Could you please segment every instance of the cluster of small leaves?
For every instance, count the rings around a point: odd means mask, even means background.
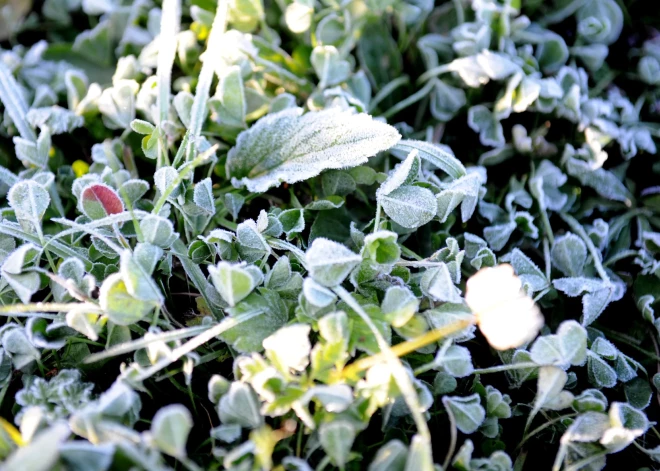
[[[660,315],[660,187],[653,184],[660,172],[655,139],[660,138],[660,24],[639,2],[608,0],[534,1],[530,0],[44,0],[0,4],[0,460],[6,470],[166,469],[445,471],[548,469],[554,470],[648,469],[660,460],[658,433]],[[477,330],[478,318],[465,301],[467,279],[481,269],[509,263],[546,320],[539,337],[517,348],[496,352]]]

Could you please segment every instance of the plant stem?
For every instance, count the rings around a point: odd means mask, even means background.
[[[563,415],[550,420],[542,425],[533,430],[525,435],[520,443],[517,445],[516,450],[521,448],[526,441],[533,436],[545,429],[558,422],[565,419],[574,417],[578,415],[578,413],[572,413]]]
[[[601,261],[601,255],[600,253],[591,240],[584,229],[579,223],[579,222],[567,213],[560,213],[560,215],[565,222],[569,225],[569,227],[581,237],[585,243],[592,257],[595,268],[602,280],[607,283],[611,283],[609,277],[605,271]]]
[[[75,308],[83,308],[87,309],[91,312],[102,313],[101,309],[97,305],[89,303],[47,303],[37,302],[39,303],[17,304],[0,307],[0,315],[15,315],[25,313],[61,312],[67,312]]]
[[[450,424],[450,442],[449,447],[442,466],[442,470],[448,469],[449,464],[453,455],[455,451],[457,440],[457,430],[455,417],[452,411],[451,407],[445,407]]]
[[[587,465],[597,460],[598,459],[607,455],[608,451],[602,451],[604,452],[597,453],[589,456],[581,460],[575,462],[571,465],[564,468],[564,471],[578,471],[582,469],[585,469]]]
[[[377,204],[376,213],[374,221],[374,224],[373,233],[376,233],[379,229],[381,212],[381,208],[380,201],[378,201]]]
[[[436,342],[465,328],[471,324],[470,321],[462,320],[434,330],[430,331],[415,338],[398,344],[389,349],[398,357],[401,357],[413,352],[430,344]],[[354,362],[345,368],[342,373],[342,377],[349,378],[354,377],[359,373],[371,367],[376,364],[386,360],[385,356],[382,352],[371,356],[366,357]]]
[[[485,374],[501,372],[512,370],[520,369],[533,368],[537,368],[541,365],[531,362],[523,362],[525,363],[520,363],[501,365],[487,368],[477,369],[473,370],[472,374],[476,375],[479,374]]]
[[[230,318],[228,317],[211,327],[209,329],[194,337],[182,345],[171,351],[170,355],[164,358],[147,368],[142,370],[133,380],[140,382],[147,379],[176,361],[185,355],[195,350],[224,332],[259,315],[259,312],[253,311]]]
[[[421,406],[410,377],[408,373],[403,366],[394,350],[388,344],[369,316],[358,302],[354,299],[352,295],[341,286],[338,286],[332,289],[352,310],[356,312],[369,328],[373,334],[381,351],[382,357],[391,369],[391,373],[395,380],[412,415],[416,425],[419,434],[425,440],[431,441],[431,435],[424,417],[421,411]]]
[[[406,84],[410,81],[408,76],[404,75],[405,76],[398,77],[386,84],[376,95],[371,101],[369,105],[368,109],[370,113],[376,108],[381,101],[390,96],[395,90],[401,86]]]
[[[430,81],[422,88],[412,95],[399,102],[383,113],[381,116],[385,118],[388,118],[394,115],[400,111],[422,99],[431,92],[432,88],[436,85],[433,81]]]
[[[215,73],[216,58],[220,56],[221,44],[223,36],[226,30],[229,4],[229,0],[219,0],[217,4],[217,8],[213,23],[210,31],[207,46],[205,52],[201,70],[198,78],[197,87],[191,111],[190,128],[190,139],[187,144],[188,148],[186,152],[188,155],[191,146],[195,146],[197,139],[201,134],[202,126],[208,114],[207,105],[210,89]]]
[[[551,255],[548,240],[547,238],[544,238],[543,243],[543,248],[545,267],[545,274],[546,278],[550,283],[551,277]]]

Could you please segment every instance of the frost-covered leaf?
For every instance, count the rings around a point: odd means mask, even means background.
[[[568,196],[558,189],[567,182],[567,177],[561,170],[548,160],[543,160],[537,169],[529,184],[531,193],[537,198],[542,208],[557,211],[561,210],[568,200]]]
[[[394,439],[381,446],[376,453],[368,468],[368,471],[391,471],[389,470],[403,471],[405,465],[408,452],[407,448],[400,440]]]
[[[119,325],[130,325],[139,321],[151,312],[155,307],[154,302],[143,301],[136,298],[130,294],[124,281],[121,274],[116,273],[107,277],[101,286],[99,297],[100,306],[108,316],[111,321]]]
[[[475,105],[468,110],[468,124],[474,131],[479,133],[480,142],[485,146],[498,147],[504,146],[505,142],[502,125],[492,112],[483,105]]]
[[[492,225],[485,228],[483,232],[485,238],[493,250],[497,251],[502,249],[507,243],[517,226],[515,221],[511,221],[505,223]]]
[[[154,442],[160,450],[168,455],[179,458],[185,458],[186,454],[186,444],[189,433],[193,426],[193,419],[188,409],[181,405],[177,404],[173,404],[164,407],[158,410],[153,419],[151,425],[151,432]]]
[[[7,196],[8,201],[15,213],[16,217],[25,230],[34,230],[34,228],[41,226],[41,220],[47,208],[49,207],[51,200],[47,190],[37,183],[31,180],[17,182],[10,190]]]
[[[75,129],[81,127],[84,123],[83,117],[79,116],[68,110],[57,106],[50,106],[52,107],[31,108],[26,115],[27,120],[33,128],[48,128],[52,135],[72,132]]]
[[[386,195],[381,195],[380,200],[381,205],[386,214],[399,225],[411,229],[419,227],[429,222],[436,215],[437,209],[436,198],[430,190],[421,187],[410,185],[404,185]]]
[[[283,182],[293,183],[311,178],[326,169],[339,169],[358,165],[379,152],[391,148],[401,137],[394,128],[373,120],[370,116],[331,109],[303,114],[300,108],[285,110],[265,117],[239,136],[235,147],[230,150],[227,160],[227,173],[235,185],[245,185],[252,192],[262,192]]]
[[[349,454],[357,433],[353,424],[345,420],[337,419],[322,425],[319,430],[319,438],[321,445],[334,464],[341,468],[343,468],[348,460]]]
[[[563,390],[567,381],[567,373],[560,368],[552,366],[544,366],[539,369],[536,398],[530,416],[534,416],[542,409],[561,410],[570,406],[573,400],[573,396],[570,392]]]
[[[278,215],[278,219],[282,226],[282,229],[287,236],[302,233],[305,228],[305,223],[304,212],[300,209],[295,208],[283,211]]]
[[[240,68],[237,66],[231,66],[222,77],[217,89],[216,96],[209,100],[209,105],[218,115],[220,123],[240,128],[244,128],[246,124],[247,105],[243,81]]]
[[[601,43],[607,45],[612,44],[620,36],[623,26],[623,13],[617,2],[613,0],[594,0],[593,2],[589,2],[578,9],[575,15],[578,22],[577,30],[579,35],[591,43]]]
[[[467,376],[471,374],[473,370],[472,360],[470,352],[466,347],[450,344],[447,349],[444,347],[439,350],[434,360],[434,367],[449,374],[454,377],[459,378]]]
[[[568,174],[576,178],[584,185],[591,187],[600,195],[605,198],[615,201],[620,201],[629,205],[633,198],[629,191],[613,173],[602,168],[591,168],[587,162],[571,157],[566,162],[566,170]]]
[[[581,275],[585,267],[587,256],[587,247],[580,237],[574,234],[569,232],[555,239],[551,252],[553,266],[557,267],[565,275],[569,277],[577,277]]]
[[[511,417],[512,413],[510,405],[511,401],[509,395],[503,394],[492,386],[486,386],[487,408],[487,415],[490,417],[496,417],[502,419]]]
[[[549,286],[549,281],[541,270],[533,261],[517,248],[514,248],[506,259],[513,267],[517,276],[521,279],[523,286],[527,286],[530,294],[536,292],[543,290]]]
[[[314,48],[310,57],[310,61],[319,80],[319,88],[324,88],[334,86],[346,81],[349,77],[351,71],[351,67],[349,62],[341,58],[338,50],[333,46],[318,46]]]
[[[212,189],[212,183],[210,178],[206,178],[195,185],[193,195],[193,200],[196,205],[201,208],[210,215],[215,214],[215,207]]]
[[[150,186],[145,180],[137,179],[131,179],[124,182],[119,188],[118,192],[126,202],[128,206],[128,204],[134,205],[137,201],[149,191]]]
[[[256,352],[263,350],[263,340],[275,332],[288,321],[288,312],[284,303],[279,294],[273,291],[261,289],[259,293],[253,293],[228,311],[232,317],[238,320],[238,324],[222,333],[220,337],[240,352]]]
[[[562,278],[553,280],[553,284],[556,289],[563,292],[567,295],[573,297],[583,295],[582,299],[583,313],[581,323],[586,326],[595,321],[614,298],[616,286],[611,282],[606,282],[601,280],[581,277],[574,277],[572,278]]]
[[[67,440],[71,432],[66,423],[58,422],[36,434],[33,440],[28,445],[18,448],[4,460],[3,467],[9,470],[24,470],[28,469],[38,471],[46,471],[56,466],[60,453],[60,445]]]
[[[461,162],[454,155],[447,152],[448,147],[438,145],[423,141],[404,139],[395,144],[390,151],[393,154],[402,159],[409,155],[413,150],[417,150],[419,157],[423,160],[442,170],[454,179],[467,175],[467,171]]]
[[[388,195],[402,186],[414,183],[418,178],[421,167],[419,152],[415,149],[413,149],[402,162],[395,167],[389,174],[386,180],[381,185],[377,191],[377,198],[381,198]]]
[[[306,254],[306,264],[312,278],[323,286],[329,287],[333,287],[341,283],[348,275],[361,261],[361,257],[350,250],[345,246],[331,240],[319,237],[315,239]]]
[[[451,120],[462,107],[466,105],[467,101],[466,95],[464,90],[450,85],[441,80],[435,80],[430,105],[430,110],[434,118],[444,122]]]
[[[32,296],[40,289],[40,278],[37,272],[25,270],[25,269],[38,262],[41,255],[42,249],[30,243],[27,243],[20,246],[9,254],[5,259],[2,265],[0,272],[2,279],[6,281],[18,296],[22,303],[29,303]]]
[[[476,173],[471,173],[454,181],[440,192],[436,195],[437,205],[437,215],[441,223],[445,222],[453,210],[460,204],[461,206],[461,218],[463,222],[467,222],[471,217],[477,205],[481,184],[480,176]]]
[[[556,334],[539,337],[532,346],[530,351],[532,360],[539,365],[556,365],[566,369],[569,365],[582,365],[586,361],[587,349],[587,333],[584,327],[583,327],[575,321],[569,320],[561,323]]]
[[[245,197],[237,193],[226,193],[224,196],[224,203],[226,208],[228,209],[234,220],[236,220],[240,211],[243,206],[245,202]]]
[[[114,86],[104,90],[98,101],[99,111],[103,114],[104,122],[110,129],[126,129],[130,127],[131,123],[135,117],[136,110],[135,99],[139,87],[138,83],[133,80],[119,80]]]
[[[263,340],[263,345],[267,357],[280,369],[284,372],[288,372],[291,369],[297,371],[302,371],[309,365],[309,356],[311,349],[311,345],[309,341],[310,326],[303,324],[294,324],[282,328],[272,335]]]
[[[397,286],[392,286],[387,289],[381,305],[381,309],[386,320],[391,323],[394,327],[401,327],[407,323],[417,311],[420,302],[408,288]]]
[[[92,220],[101,219],[113,214],[118,214],[124,211],[124,206],[123,202],[115,190],[104,184],[99,183],[87,186],[81,193],[79,201],[79,209]]]
[[[457,428],[462,432],[466,434],[470,434],[476,431],[483,422],[486,416],[485,409],[481,406],[479,394],[474,394],[466,397],[450,396],[444,396],[442,399],[443,405],[452,412],[455,418]]]
[[[254,279],[246,269],[246,264],[233,264],[223,261],[214,266],[209,266],[208,270],[214,285],[218,292],[222,297],[230,306],[234,306],[249,295],[253,291],[256,286]]]
[[[308,301],[313,305],[319,307],[325,307],[336,301],[336,295],[329,289],[319,284],[311,278],[306,278],[303,283],[303,293],[307,301]]]
[[[160,216],[154,215],[147,215],[140,223],[140,229],[144,238],[144,241],[165,249],[171,248],[171,246],[178,237],[178,233],[175,233],[173,225],[171,221]]]
[[[587,366],[589,381],[595,386],[599,388],[611,388],[615,386],[617,382],[617,374],[614,369],[595,353],[588,351]]]
[[[240,382],[232,382],[228,392],[222,396],[218,405],[218,414],[223,424],[237,424],[243,427],[250,428],[255,428],[263,424],[263,417],[261,413],[258,399],[253,389],[247,384]]]
[[[378,231],[368,235],[364,239],[364,245],[362,249],[362,255],[374,263],[380,266],[391,266],[398,261],[401,254],[401,250],[397,242],[398,237],[396,233],[388,231]]]

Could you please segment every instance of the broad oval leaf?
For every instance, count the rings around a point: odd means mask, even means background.
[[[409,185],[405,185],[400,187],[388,194],[380,196],[380,201],[383,209],[388,216],[399,225],[411,229],[417,228],[431,221],[436,214],[437,210],[437,204],[436,199],[432,192],[425,188]]]
[[[557,267],[564,274],[569,277],[579,277],[582,273],[587,260],[587,247],[580,237],[569,232],[564,235],[557,238],[552,248],[551,253],[553,265]]]
[[[161,408],[154,416],[151,426],[151,432],[154,442],[161,451],[171,456],[179,458],[185,458],[186,454],[186,444],[189,433],[193,425],[192,417],[189,411],[183,406],[179,404],[173,404]]]
[[[307,268],[315,281],[324,286],[329,287],[333,287],[341,283],[348,275],[361,261],[361,257],[343,245],[328,239],[320,238],[316,238],[305,255]]]
[[[332,460],[338,467],[343,468],[348,460],[351,448],[357,434],[355,427],[352,423],[345,420],[338,419],[321,425],[319,432],[319,440],[324,450]]]
[[[375,121],[367,114],[354,114],[334,108],[302,114],[302,108],[292,108],[264,117],[249,129],[239,135],[236,146],[229,151],[226,167],[227,173],[235,186],[245,185],[251,192],[262,192],[283,182],[294,183],[314,177],[327,169],[337,169],[356,166],[365,162],[372,156],[391,147],[399,141],[400,136],[396,129],[384,123]]]
[[[209,266],[208,269],[211,276],[211,280],[221,296],[230,306],[234,306],[250,294],[256,286],[254,279],[245,268],[245,265],[236,265],[225,262],[221,262],[216,266]]]
[[[50,197],[47,191],[39,184],[31,180],[17,182],[10,190],[7,197],[10,205],[14,211],[17,219],[21,222],[25,221],[34,225],[38,225],[50,203]]]
[[[80,197],[79,208],[85,215],[94,220],[101,219],[112,214],[117,214],[124,211],[124,205],[121,199],[115,190],[104,184],[99,183],[90,185],[83,190]]]
[[[466,397],[446,396],[442,398],[442,402],[447,410],[451,410],[454,416],[456,423],[456,427],[462,432],[466,434],[470,434],[476,431],[483,422],[486,416],[485,409],[481,406],[479,394],[474,394]]]
[[[100,305],[111,321],[119,325],[130,325],[139,321],[152,311],[157,304],[137,299],[129,293],[127,287],[122,278],[121,274],[115,273],[106,278],[101,287],[99,297]]]

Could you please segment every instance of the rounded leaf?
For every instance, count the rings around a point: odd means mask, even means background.
[[[179,404],[164,406],[154,416],[151,426],[151,433],[156,446],[163,452],[168,455],[179,458],[184,458],[186,455],[186,444],[190,430],[192,429],[193,423],[192,417],[188,409]]]
[[[79,208],[85,215],[94,220],[101,219],[112,214],[118,214],[124,212],[124,206],[123,202],[115,190],[104,184],[100,183],[95,183],[85,188],[80,195]]]

